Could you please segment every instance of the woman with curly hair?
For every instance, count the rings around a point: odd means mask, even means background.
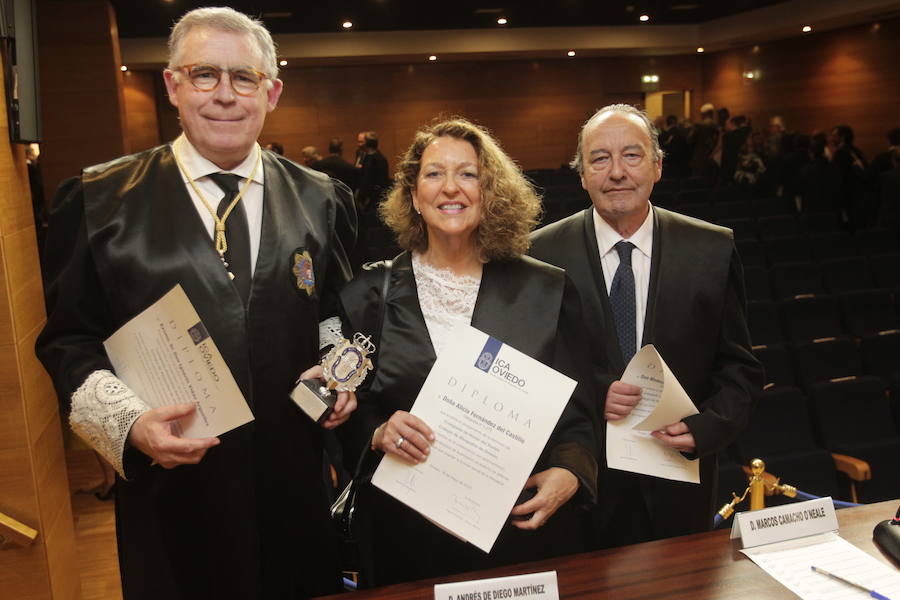
[[[569,402],[533,472],[523,494],[489,555],[463,542],[368,483],[361,488],[356,515],[364,550],[365,574],[369,584],[382,585],[577,552],[583,549],[575,502],[593,502],[596,491],[596,463],[592,404],[581,364],[595,348],[584,348],[577,332],[581,301],[564,271],[523,255],[540,212],[540,201],[522,173],[486,130],[463,119],[444,120],[420,130],[400,163],[391,192],[380,208],[381,217],[394,232],[403,251],[393,262],[385,289],[385,262],[367,266],[341,293],[344,332],[374,334],[378,350],[375,374],[358,391],[359,407],[345,433],[346,457],[366,452],[371,463],[390,453],[412,465],[426,460],[438,434],[425,422],[408,412],[452,329],[459,323],[467,323],[581,382]]]

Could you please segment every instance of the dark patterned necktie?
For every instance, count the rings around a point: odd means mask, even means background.
[[[227,246],[225,257],[230,272],[234,275],[233,283],[237,289],[245,306],[248,301],[252,279],[251,272],[251,258],[249,228],[243,202],[239,201],[232,210],[225,223],[226,227],[225,231]],[[217,213],[220,220],[238,193],[241,177],[235,174],[221,173],[213,173],[208,176],[226,193],[218,204]]]
[[[623,240],[615,245],[620,261],[612,282],[609,297],[614,319],[618,341],[624,362],[626,366],[636,352],[636,317],[635,284],[634,275],[632,269],[632,250],[635,246],[631,243]]]

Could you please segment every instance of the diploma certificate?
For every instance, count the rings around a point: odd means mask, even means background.
[[[253,416],[228,367],[182,288],[179,284],[148,308],[125,324],[103,343],[116,373],[145,403],[154,408],[181,403],[194,403],[196,412],[175,422],[176,435],[188,438],[215,437],[253,420]]]
[[[426,462],[412,466],[392,455],[386,455],[373,475],[373,484],[453,534],[486,552],[490,551],[576,386],[576,382],[494,338],[469,326],[461,326],[454,331],[452,338],[435,362],[411,410],[432,428],[436,437]]]

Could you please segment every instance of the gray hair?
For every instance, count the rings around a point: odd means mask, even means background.
[[[653,124],[646,112],[628,104],[612,104],[597,110],[583,125],[578,136],[576,153],[569,166],[581,174],[583,170],[583,144],[585,131],[602,116],[609,113],[623,113],[629,115],[636,115],[643,123],[651,142],[653,157],[654,162],[661,160],[664,155],[659,143],[659,132]]]
[[[190,30],[196,27],[202,27],[250,35],[258,47],[263,63],[259,68],[273,79],[277,78],[278,72],[276,47],[270,34],[261,21],[227,7],[208,7],[192,10],[185,14],[173,27],[168,41],[169,55],[168,69],[173,70],[179,64],[176,59],[180,59],[181,47]]]

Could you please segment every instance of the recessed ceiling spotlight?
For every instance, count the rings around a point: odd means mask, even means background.
[[[574,57],[576,54],[577,53],[573,50],[571,50],[567,52],[567,56],[572,57]]]
[[[812,31],[812,27],[808,25],[806,25],[802,27],[802,32],[807,33],[811,32]]]
[[[437,60],[437,56],[435,55],[430,55],[428,58],[429,61],[435,61]]]
[[[497,19],[497,24],[500,25],[505,25],[509,22],[508,21],[505,17],[502,17]]]
[[[349,29],[353,27],[353,23],[351,21],[347,20],[342,23],[342,28],[347,29]]]
[[[696,50],[697,53],[701,53],[705,52],[705,51],[704,47],[697,47]]]
[[[650,20],[650,16],[646,14],[643,14],[639,16],[639,20],[642,22],[646,22]]]
[[[287,65],[288,64],[286,60],[283,59],[279,61],[279,65],[283,67]]]
[[[120,69],[122,72],[126,72],[128,69],[128,67],[126,65],[122,65],[120,68]]]

